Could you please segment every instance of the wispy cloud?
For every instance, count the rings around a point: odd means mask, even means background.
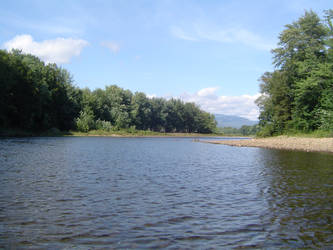
[[[193,41],[197,41],[197,38],[193,37],[188,34],[187,35],[183,29],[179,27],[174,26],[170,28],[170,30],[171,34],[177,38],[184,40]]]
[[[258,107],[256,106],[255,101],[261,94],[250,95],[228,96],[219,95],[216,93],[219,88],[215,87],[202,89],[195,93],[185,93],[175,98],[179,98],[186,102],[193,102],[197,104],[204,110],[211,113],[221,114],[232,115],[240,116],[252,120],[257,120],[259,113]]]
[[[116,53],[119,52],[120,48],[120,45],[118,43],[111,41],[105,41],[101,43],[101,45],[109,49],[112,53]]]
[[[21,29],[26,31],[29,33],[34,33],[39,32],[43,34],[62,36],[66,35],[71,36],[75,36],[84,34],[85,27],[83,23],[77,21],[77,19],[61,17],[63,18],[57,18],[42,20],[28,19],[13,13],[5,12],[0,12],[0,15],[3,15],[3,19],[0,19],[0,24],[9,29]]]
[[[92,25],[96,25],[97,19],[90,9],[86,8],[84,3],[75,1],[65,1],[62,5],[57,2],[35,1],[28,1],[26,2],[22,1],[19,7],[10,3],[8,7],[6,3],[4,3],[4,7],[0,9],[0,25],[12,32],[14,30],[30,34],[64,36],[76,37],[78,36],[87,35],[87,32]],[[27,13],[26,8],[32,9]]]
[[[17,23],[22,27],[26,27],[28,29],[41,32],[45,34],[62,35],[79,35],[83,34],[83,28],[76,25],[76,27],[73,27],[66,25],[52,23],[48,23],[42,22],[44,23],[39,23],[32,21],[27,21],[29,22],[23,21],[22,20]]]
[[[274,43],[267,40],[257,34],[243,28],[214,28],[202,24],[200,25],[195,25],[187,29],[181,27],[175,26],[170,27],[170,33],[175,37],[179,39],[193,41],[211,41],[223,43],[238,43],[255,48],[256,49],[269,51],[274,47]]]
[[[15,49],[19,49],[26,53],[29,53],[37,56],[43,60],[47,63],[58,63],[60,64],[69,63],[72,57],[79,56],[83,48],[88,45],[87,41],[79,39],[67,38],[58,38],[51,40],[45,40],[40,42],[34,41],[33,36],[25,34],[16,36],[11,40],[5,42],[3,46],[8,50]]]

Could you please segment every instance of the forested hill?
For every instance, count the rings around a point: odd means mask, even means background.
[[[275,71],[271,72],[266,72],[261,78],[261,92],[263,95],[256,101],[261,111],[259,119],[262,135],[282,134],[291,131],[301,131],[306,132],[318,130],[329,131],[333,132],[333,26],[332,22],[333,14],[333,10],[326,11],[322,21],[317,14],[312,11],[307,12],[296,21],[291,24],[286,25],[279,37],[278,47],[272,51],[274,58]]]
[[[92,91],[88,89],[80,89],[74,86],[71,76],[68,71],[53,64],[45,64],[35,56],[24,54],[16,50],[9,52],[0,49],[0,130],[10,129],[14,128],[31,131],[42,131],[54,128],[61,130],[77,129],[84,132],[95,129],[110,131],[129,128],[140,130],[149,130],[161,132],[189,132],[210,133],[216,130],[216,122],[213,115],[203,111],[193,103],[185,103],[176,99],[167,100],[162,98],[149,98],[143,93],[138,92],[134,93],[114,85]]]

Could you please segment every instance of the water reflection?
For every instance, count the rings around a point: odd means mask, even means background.
[[[73,247],[94,248],[191,248],[288,248],[292,247],[309,248],[327,247],[333,245],[332,239],[333,155],[313,153],[292,152],[251,148],[241,148],[193,142],[192,139],[168,138],[101,138],[44,138],[0,140],[0,248],[69,248]]]
[[[262,182],[260,182],[263,197],[267,202],[268,206],[267,217],[271,226],[268,240],[276,243],[282,242],[285,247],[317,247],[333,245],[333,227],[332,223],[333,215],[333,155],[329,154],[298,152],[294,152],[277,150],[269,150],[261,149],[258,160],[261,166],[261,176]]]

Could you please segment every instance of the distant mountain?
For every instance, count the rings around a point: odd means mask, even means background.
[[[258,123],[258,121],[253,121],[242,117],[230,115],[216,114],[214,114],[217,122],[217,126],[220,127],[228,127],[239,128],[244,125],[252,126]]]

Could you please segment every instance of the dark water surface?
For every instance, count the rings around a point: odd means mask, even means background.
[[[328,248],[333,246],[333,154],[293,152],[252,148],[241,148],[193,142],[190,138],[145,138],[70,137],[64,138],[0,139],[0,248],[47,248],[56,249],[78,247],[82,249],[103,248],[201,248],[289,248],[293,247]]]

